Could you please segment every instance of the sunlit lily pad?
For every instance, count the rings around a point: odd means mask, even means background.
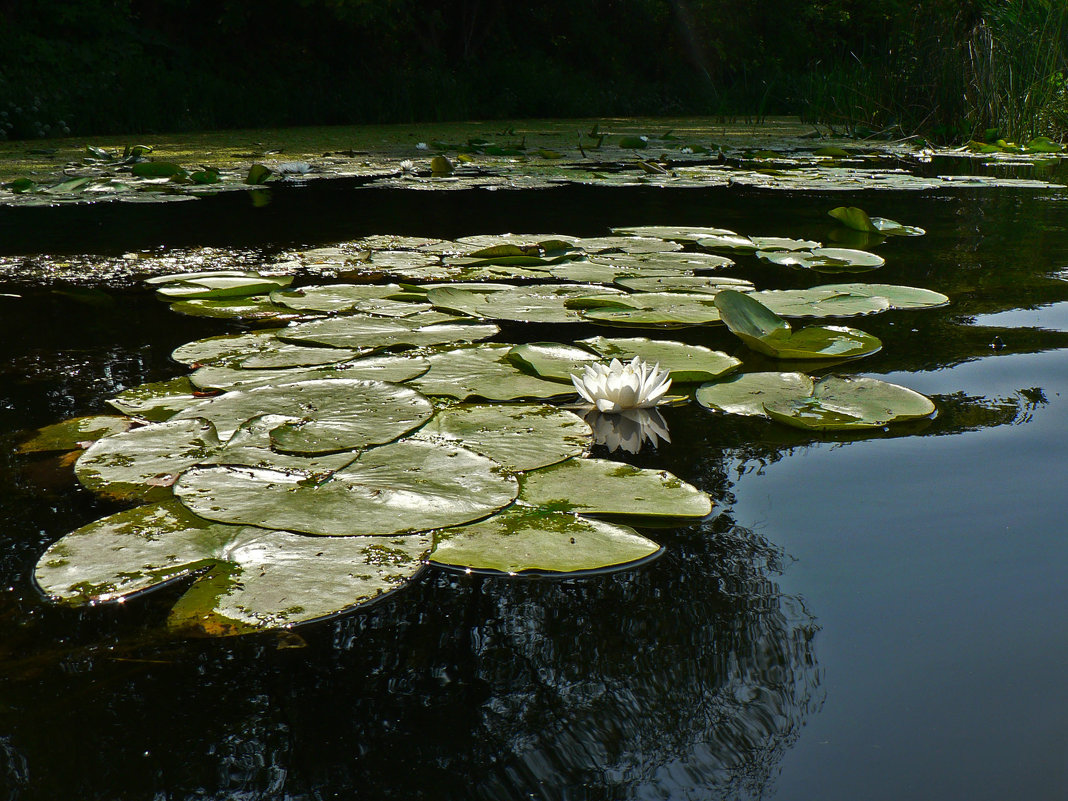
[[[623,463],[600,459],[571,459],[564,462],[523,474],[521,478],[520,500],[535,506],[560,511],[606,515],[695,518],[705,517],[711,512],[712,502],[708,495],[666,471],[639,468]]]
[[[616,234],[640,237],[650,237],[679,242],[685,244],[691,244],[703,239],[719,236],[736,236],[735,232],[726,229],[711,227],[646,226],[613,227],[612,232]]]
[[[714,304],[713,297],[707,294],[675,292],[661,293],[643,292],[605,299],[597,298],[588,299],[605,305],[583,308],[583,316],[588,319],[623,326],[648,327],[699,325],[719,322],[719,313]],[[581,298],[580,302],[586,302],[588,298]]]
[[[227,391],[235,389],[250,389],[254,387],[318,379],[335,378],[367,379],[390,382],[403,382],[422,374],[429,370],[429,362],[420,357],[403,355],[381,355],[315,368],[265,369],[249,369],[210,365],[199,368],[188,377],[193,386],[204,391]]]
[[[334,453],[302,454],[284,453],[275,448],[272,436],[283,426],[300,421],[295,416],[276,414],[262,414],[243,422],[240,426],[222,446],[197,464],[201,466],[212,466],[221,465],[254,467],[275,470],[298,471],[314,479],[323,480],[335,471],[346,466],[356,458],[357,452],[349,450]]]
[[[608,359],[616,358],[622,361],[628,361],[636,356],[650,364],[659,364],[661,369],[669,374],[672,381],[678,383],[688,383],[714,380],[733,371],[741,365],[741,361],[720,351],[716,351],[705,347],[667,340],[655,340],[644,338],[607,338],[599,336],[582,340],[577,343],[586,346]]]
[[[440,532],[430,558],[432,564],[457,569],[509,573],[566,573],[619,567],[648,557],[661,550],[657,544],[628,527],[555,511],[547,511],[517,505],[484,521]]]
[[[326,285],[305,286],[297,289],[285,289],[272,292],[270,297],[273,302],[303,312],[339,313],[353,310],[360,303],[367,300],[386,298],[401,291],[397,284],[330,284]]]
[[[486,516],[511,503],[518,491],[516,480],[494,460],[453,444],[427,440],[409,439],[366,450],[353,463],[321,482],[299,472],[228,467],[193,468],[182,475],[173,491],[192,512],[212,520],[323,535],[345,536],[366,535],[386,536],[463,524]]]
[[[819,431],[881,428],[889,424],[931,417],[937,409],[928,397],[904,387],[872,378],[831,376],[817,380],[811,397],[788,400],[764,401],[765,412],[776,421],[802,429]]]
[[[582,418],[568,411],[542,404],[459,404],[441,410],[418,432],[418,436],[436,437],[454,441],[463,446],[494,459],[507,469],[515,471],[532,470],[583,454],[592,442],[592,432]]]
[[[844,248],[816,248],[810,251],[789,252],[760,250],[755,254],[762,260],[781,265],[814,270],[818,272],[857,272],[875,269],[884,265],[886,261],[881,257],[867,251]]]
[[[325,346],[306,346],[280,341],[276,339],[271,347],[233,361],[238,367],[251,370],[268,369],[280,369],[329,365],[351,360],[364,353],[372,352],[373,348],[341,348]]]
[[[829,216],[833,217],[847,227],[857,231],[877,233],[886,236],[919,236],[925,233],[924,229],[913,226],[903,225],[893,220],[879,217],[869,217],[865,211],[857,207],[837,207],[828,212]]]
[[[233,277],[223,276],[169,282],[157,287],[157,295],[163,299],[175,301],[182,300],[235,298],[268,293],[287,286],[292,282],[293,276],[275,276]]]
[[[813,390],[813,380],[806,374],[794,372],[758,372],[735,375],[723,380],[705,384],[696,389],[695,398],[701,405],[720,412],[750,416],[769,417],[763,406],[768,403],[775,404],[781,401],[790,401],[810,396]]]
[[[200,577],[177,603],[168,622],[169,627],[215,635],[235,634],[293,625],[330,616],[372,600],[403,585],[419,573],[431,544],[430,536],[317,538],[286,532],[208,522],[191,514],[175,502],[136,507],[110,516],[73,531],[52,545],[39,561],[35,573],[36,581],[49,598],[74,605],[122,600],[190,576]]]
[[[260,277],[259,273],[254,271],[232,270],[210,270],[194,272],[172,273],[147,278],[143,281],[144,285],[157,287],[167,284],[193,282],[207,279],[226,278],[240,278],[255,279]]]
[[[877,284],[850,283],[821,285],[802,290],[767,290],[751,293],[753,297],[779,315],[786,317],[841,317],[865,315],[895,309],[935,308],[949,302],[949,298],[940,293],[917,287]]]
[[[98,440],[80,456],[75,464],[75,472],[79,480],[87,489],[106,497],[125,500],[152,500],[169,496],[171,486],[181,471],[207,458],[221,446],[213,425],[205,419],[193,418],[165,422],[134,429]]]
[[[731,233],[732,234],[720,234],[707,237],[698,240],[697,244],[704,248],[715,251],[722,251],[748,253],[759,249],[756,243],[749,237]]]
[[[507,358],[512,346],[502,344],[454,348],[429,355],[430,369],[426,374],[410,381],[410,385],[427,395],[450,397],[461,399],[476,397],[491,400],[545,399],[572,394],[572,390],[554,381],[548,381],[528,374],[518,368]]]
[[[513,347],[508,353],[508,360],[526,371],[550,380],[570,383],[572,373],[581,374],[586,364],[598,361],[605,361],[603,356],[583,347],[563,343],[543,342],[523,343]]]
[[[812,326],[795,332],[789,322],[780,317],[750,295],[734,291],[725,291],[716,296],[715,302],[727,327],[753,350],[780,359],[851,359],[871,354],[879,350],[883,344],[878,338],[857,329],[835,326]]]
[[[58,451],[69,451],[87,447],[87,443],[95,441],[104,437],[130,430],[133,424],[131,418],[108,415],[98,415],[73,418],[38,429],[33,436],[20,444],[17,449],[19,453],[36,453]]]
[[[505,291],[491,291],[440,287],[429,290],[427,296],[430,303],[440,310],[462,313],[485,319],[538,323],[557,323],[582,322],[582,315],[577,311],[566,307],[565,303],[571,298],[596,295],[610,296],[623,293],[618,290],[593,285],[546,284],[524,287],[513,287]]]
[[[201,397],[185,375],[164,381],[147,383],[123,391],[107,401],[110,406],[123,413],[138,419],[153,422],[161,422],[169,419],[179,412],[202,402],[205,398]]]
[[[740,291],[750,291],[756,288],[747,280],[735,278],[706,276],[642,276],[640,277],[623,277],[616,280],[616,284],[629,290],[637,292],[676,292],[699,293],[714,295],[724,289],[732,289]]]
[[[416,347],[458,342],[473,342],[490,337],[499,332],[499,327],[488,323],[464,322],[460,323],[446,322],[424,324],[419,318],[383,318],[364,315],[348,315],[298,324],[279,331],[278,336],[288,341],[315,343],[335,347],[362,348],[386,348],[398,346]]]
[[[171,358],[178,363],[192,366],[240,360],[250,355],[268,351],[281,345],[272,330],[261,330],[247,333],[215,336],[193,341],[182,345],[172,351]]]
[[[601,264],[611,265],[626,269],[628,273],[636,275],[678,274],[682,271],[691,272],[709,272],[736,265],[734,261],[728,257],[711,253],[687,251],[681,252],[627,253],[608,253],[595,255],[592,260]]]
[[[286,321],[300,318],[302,314],[286,307],[275,304],[265,295],[252,296],[254,297],[216,300],[208,299],[179,301],[170,304],[170,309],[175,312],[189,316],[246,321]]]
[[[359,448],[389,442],[418,426],[430,418],[433,410],[428,400],[409,387],[378,381],[341,378],[314,380],[233,391],[210,399],[188,409],[174,419],[200,417],[214,422],[221,438],[227,438],[245,421],[264,413],[286,415],[302,422],[285,425],[272,434],[272,441],[279,450],[295,453],[321,453]]]
[[[607,252],[636,253],[643,253],[664,252],[681,250],[682,246],[676,242],[653,237],[627,236],[615,236],[611,237],[598,237],[577,239],[575,245],[590,254]]]
[[[758,250],[765,251],[791,252],[796,251],[808,251],[821,248],[822,244],[818,241],[779,237],[754,236],[749,238]]]

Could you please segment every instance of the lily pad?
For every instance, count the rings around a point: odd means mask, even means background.
[[[171,358],[178,363],[193,366],[240,360],[249,355],[271,350],[281,344],[272,330],[261,330],[247,333],[215,336],[193,341],[182,345],[172,351]]]
[[[660,546],[629,527],[581,517],[573,514],[514,506],[484,521],[440,532],[430,558],[432,565],[472,571],[496,571],[510,574],[525,573],[567,573],[614,568],[647,558],[659,552]]]
[[[854,272],[871,270],[885,265],[885,259],[867,251],[844,248],[816,248],[810,251],[795,252],[759,250],[756,254],[758,258],[776,264],[814,270],[818,272]]]
[[[123,391],[107,401],[110,406],[123,413],[135,418],[152,422],[161,422],[172,418],[175,414],[200,403],[204,400],[185,375],[164,381],[147,383]]]
[[[547,381],[521,371],[509,361],[510,346],[505,344],[454,348],[429,355],[430,369],[426,374],[410,381],[410,385],[427,395],[450,397],[462,400],[471,397],[503,401],[526,399],[545,399],[572,394],[572,390],[554,381]]]
[[[858,231],[876,233],[886,236],[919,236],[926,232],[921,228],[903,225],[895,221],[879,217],[870,218],[865,211],[857,207],[837,207],[828,212],[829,216],[836,219],[848,228]]]
[[[188,377],[194,387],[207,391],[226,391],[318,379],[340,378],[364,379],[400,383],[425,373],[429,368],[429,362],[420,357],[401,355],[372,356],[318,368],[260,369],[255,370],[225,366],[207,365],[198,369]]]
[[[234,361],[238,367],[251,370],[268,369],[281,369],[335,364],[351,360],[362,354],[372,352],[372,348],[353,349],[324,346],[305,346],[280,341],[276,339],[271,347]]]
[[[170,488],[181,471],[207,458],[221,446],[213,425],[205,419],[192,418],[165,422],[134,429],[98,440],[81,455],[75,464],[75,475],[85,487],[97,494],[114,499],[144,501],[170,496]]]
[[[682,272],[708,272],[736,265],[733,260],[725,256],[710,253],[687,251],[685,252],[616,253],[598,254],[591,259],[597,263],[620,267],[635,275],[678,274]]]
[[[157,295],[164,300],[223,299],[263,294],[288,286],[293,280],[293,276],[260,276],[254,277],[232,277],[228,276],[193,279],[165,283],[157,289]]]
[[[755,289],[752,283],[744,279],[706,276],[651,276],[631,277],[618,278],[615,284],[635,292],[676,292],[699,293],[714,295],[724,289],[732,289],[740,291],[751,291]]]
[[[653,237],[626,236],[584,238],[576,240],[575,245],[590,254],[616,252],[632,254],[677,251],[682,249],[682,245],[675,242]]]
[[[216,300],[210,299],[180,301],[170,304],[170,310],[188,316],[247,321],[275,321],[280,322],[298,319],[303,315],[289,308],[272,303],[265,295],[246,298]]]
[[[793,400],[782,399],[764,403],[765,412],[774,420],[800,429],[821,431],[881,428],[889,424],[931,417],[937,411],[934,403],[925,396],[905,387],[871,378],[829,376],[815,382],[812,396]]]
[[[193,516],[176,502],[141,506],[112,515],[71,532],[50,547],[38,562],[34,578],[51,599],[75,605],[123,600],[191,576],[199,577],[175,606],[167,625],[206,634],[237,634],[289,626],[331,616],[373,600],[405,584],[420,572],[431,543],[430,536],[317,538],[287,532],[215,523]]]
[[[694,518],[703,518],[712,512],[712,502],[708,495],[666,471],[645,469],[614,461],[599,459],[571,459],[566,461],[522,475],[519,498],[526,503],[551,510],[604,515]]]
[[[935,308],[949,303],[949,298],[943,294],[922,288],[895,285],[851,283],[821,285],[802,290],[767,290],[751,293],[754,298],[779,315],[786,317],[845,317],[871,314],[893,309]]]
[[[879,350],[883,344],[878,338],[857,329],[835,326],[813,326],[794,332],[789,322],[777,315],[750,295],[734,291],[725,291],[716,296],[715,302],[727,327],[753,350],[780,359],[849,359],[869,355]]]
[[[386,298],[401,291],[401,287],[395,284],[331,284],[325,285],[306,286],[296,289],[285,289],[272,292],[270,297],[272,302],[303,312],[340,313],[352,310],[363,301]]]
[[[166,284],[187,282],[219,278],[247,278],[251,279],[260,278],[260,273],[253,271],[231,270],[210,270],[197,272],[171,273],[147,278],[142,282],[148,286],[161,286]]]
[[[632,226],[628,227],[619,227],[611,229],[614,234],[642,237],[650,237],[673,241],[685,244],[695,243],[702,239],[718,236],[736,236],[735,232],[726,229],[711,227],[644,226]]]
[[[659,364],[675,383],[688,383],[714,380],[735,370],[741,365],[741,361],[720,351],[716,351],[705,347],[667,340],[653,340],[645,338],[607,338],[599,336],[582,340],[578,343],[590,348],[608,359],[616,358],[622,361],[628,361],[636,356],[650,364]]]
[[[447,439],[493,459],[510,471],[523,471],[540,468],[585,453],[592,441],[592,432],[582,418],[570,412],[543,404],[460,404],[440,410],[416,435]]]
[[[194,513],[211,520],[329,536],[389,536],[463,524],[486,516],[510,504],[518,492],[516,479],[505,472],[496,461],[454,444],[426,440],[408,439],[364,451],[357,460],[321,482],[299,472],[231,467],[196,467],[184,473],[174,488],[176,496]]]
[[[585,303],[591,300],[604,305],[583,309],[583,316],[587,319],[623,326],[646,327],[671,327],[717,323],[721,320],[714,304],[713,297],[705,293],[668,292],[664,293],[644,292],[608,298],[580,298],[579,302]]]
[[[697,389],[694,397],[701,405],[720,412],[750,416],[768,417],[764,404],[775,404],[781,401],[790,401],[810,396],[814,388],[813,379],[803,373],[791,372],[758,372],[735,375],[721,381],[704,384]]]
[[[279,337],[288,341],[317,343],[334,347],[344,347],[360,349],[373,348],[388,348],[398,346],[416,347],[458,342],[473,342],[488,338],[498,333],[500,328],[493,324],[469,322],[445,322],[424,324],[418,319],[399,319],[374,317],[366,315],[347,315],[339,317],[312,321],[291,326],[278,332]]]
[[[441,287],[430,289],[427,293],[428,299],[437,309],[465,314],[485,319],[503,320],[536,323],[558,323],[581,322],[583,317],[578,311],[565,307],[566,302],[572,298],[596,295],[612,296],[623,293],[619,290],[592,285],[546,284],[524,287],[513,287],[505,291],[494,291],[459,289],[451,287]]]
[[[111,435],[128,431],[133,425],[131,418],[108,415],[98,415],[73,418],[38,429],[33,436],[19,445],[17,449],[19,453],[35,453],[61,451],[70,451],[86,447],[88,443]]]
[[[202,418],[213,421],[221,438],[229,438],[243,422],[264,413],[285,415],[299,421],[283,426],[272,433],[272,441],[279,450],[292,453],[322,453],[360,448],[392,441],[429,419],[433,411],[428,400],[409,387],[384,382],[344,378],[340,379],[322,379],[233,391],[210,399],[186,410],[173,419]]]

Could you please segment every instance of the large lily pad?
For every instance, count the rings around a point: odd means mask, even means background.
[[[614,253],[598,254],[592,258],[597,263],[623,268],[636,275],[650,275],[662,272],[677,272],[682,270],[699,272],[712,271],[735,265],[734,260],[721,255],[702,252]]]
[[[429,369],[429,362],[422,357],[403,355],[382,355],[362,358],[342,363],[315,368],[259,369],[210,365],[199,368],[188,377],[195,388],[208,391],[225,391],[319,379],[336,378],[350,378],[401,383],[424,373]]]
[[[322,535],[345,536],[367,535],[388,536],[462,524],[487,516],[511,503],[518,493],[517,481],[493,460],[452,443],[414,439],[408,439],[364,451],[357,460],[321,482],[299,472],[231,467],[197,467],[185,472],[175,486],[175,494],[194,513],[211,520]]]
[[[505,401],[524,399],[545,399],[572,394],[572,390],[557,383],[532,376],[518,369],[507,357],[512,346],[502,344],[454,348],[427,356],[431,366],[427,373],[408,383],[426,395],[450,397],[462,400],[471,397]]]
[[[626,362],[637,356],[649,364],[659,364],[661,369],[669,374],[672,381],[678,383],[688,383],[714,380],[735,370],[741,365],[741,361],[722,352],[699,346],[667,340],[653,340],[641,337],[629,338],[607,338],[599,336],[580,340],[578,344],[585,345],[608,359],[615,358]]]
[[[272,435],[283,426],[301,421],[291,416],[276,414],[262,414],[244,422],[218,450],[197,463],[200,466],[243,466],[277,470],[298,471],[317,480],[324,480],[337,470],[350,464],[358,454],[351,450],[331,453],[307,455],[280,452],[274,446]]]
[[[221,445],[214,426],[206,419],[192,418],[149,425],[100,439],[87,449],[75,463],[75,475],[86,488],[100,495],[115,499],[140,501],[164,498],[170,495],[170,488],[181,471],[210,457]]]
[[[615,568],[652,556],[660,550],[658,544],[642,536],[629,527],[581,517],[573,514],[536,509],[517,505],[484,521],[440,532],[430,558],[433,565],[473,571],[497,571],[510,574],[525,573],[564,573]]]
[[[806,251],[772,251],[762,250],[755,252],[758,258],[776,264],[814,270],[818,272],[857,272],[875,269],[884,265],[885,261],[882,257],[867,251],[844,248],[826,248],[821,247]]]
[[[250,355],[272,350],[282,345],[271,330],[262,330],[246,333],[215,336],[193,341],[182,345],[172,351],[171,358],[178,363],[194,366],[233,361],[238,361]]]
[[[793,372],[756,372],[732,376],[724,380],[702,385],[696,391],[695,398],[701,405],[720,412],[750,416],[768,417],[764,404],[776,404],[781,401],[789,401],[810,396],[814,388],[813,379],[803,373]]]
[[[566,302],[572,298],[596,295],[610,297],[623,293],[618,290],[592,285],[568,285],[548,284],[525,287],[512,287],[505,291],[491,291],[442,287],[430,289],[427,293],[428,299],[437,309],[465,314],[485,319],[538,323],[557,323],[582,322],[582,316],[578,311],[565,307]]]
[[[170,304],[170,310],[187,316],[255,322],[271,321],[276,322],[284,322],[298,319],[304,315],[289,308],[271,302],[265,294],[245,298],[223,299],[198,299],[178,301]]]
[[[336,347],[362,349],[366,348],[417,347],[457,342],[473,342],[488,338],[499,332],[499,328],[493,324],[469,322],[438,322],[425,324],[419,319],[400,319],[376,317],[365,315],[347,315],[339,317],[298,324],[279,331],[278,335],[287,341],[316,343]]]
[[[756,287],[748,280],[725,277],[697,276],[625,276],[615,280],[615,284],[635,292],[682,292],[715,295],[724,289],[730,289],[740,291],[751,291]]]
[[[543,404],[461,404],[439,410],[417,435],[453,440],[465,447],[490,457],[510,471],[523,471],[540,468],[584,453],[592,442],[592,431],[582,418],[570,412]]]
[[[508,360],[529,372],[550,380],[570,383],[572,373],[580,374],[588,363],[605,360],[602,355],[580,346],[553,342],[535,342],[522,344],[512,347],[508,354]]]
[[[38,563],[34,576],[44,592],[54,600],[74,604],[118,601],[198,574],[197,580],[174,607],[169,622],[170,627],[210,634],[237,634],[292,625],[326,617],[374,600],[418,575],[431,544],[430,536],[317,538],[287,532],[215,523],[193,516],[176,502],[142,506],[115,514],[71,532],[49,548]]]
[[[271,385],[230,392],[210,399],[186,410],[173,419],[199,417],[213,421],[221,438],[228,438],[243,422],[264,413],[285,415],[299,421],[282,426],[271,435],[276,448],[290,453],[322,453],[360,448],[392,441],[429,419],[433,411],[429,401],[411,388],[385,382],[353,379],[319,379],[280,385]]]
[[[647,327],[672,327],[718,323],[720,318],[712,297],[707,294],[675,292],[640,292],[621,297],[576,299],[580,303],[598,303],[597,307],[583,308],[583,315],[586,319],[622,326]]]
[[[878,217],[869,217],[865,211],[857,207],[837,207],[828,212],[829,216],[833,217],[850,229],[863,232],[877,233],[886,236],[919,236],[925,233],[923,229],[913,226],[907,226],[890,219]]]
[[[235,298],[268,293],[287,286],[292,282],[293,276],[258,276],[252,277],[209,277],[167,282],[156,289],[157,295],[163,299],[175,301],[182,300]]]
[[[949,302],[949,298],[940,293],[916,287],[880,284],[845,283],[822,285],[802,290],[767,290],[751,293],[754,298],[779,315],[786,317],[843,317],[865,315],[895,309],[935,308]]]
[[[695,518],[705,517],[711,512],[712,502],[708,495],[666,471],[645,469],[614,461],[598,459],[572,459],[525,474],[521,477],[520,500],[532,505],[560,511],[606,515]]]
[[[784,399],[764,403],[765,412],[776,421],[807,430],[825,431],[881,428],[889,424],[931,417],[936,411],[934,403],[927,397],[910,389],[891,383],[864,377],[841,377],[829,376],[816,381],[811,397],[788,400]]]
[[[881,348],[881,340],[858,329],[837,326],[811,326],[795,332],[789,322],[777,315],[750,295],[734,291],[725,291],[716,296],[715,302],[727,327],[753,350],[780,359],[845,359],[856,358],[874,353]]]
[[[353,310],[363,301],[386,298],[401,291],[397,284],[331,284],[325,285],[304,286],[297,289],[278,290],[271,293],[271,300],[275,303],[303,312],[339,313]]]
[[[736,236],[735,232],[726,229],[711,227],[650,226],[630,226],[612,228],[612,233],[640,237],[650,237],[668,240],[686,244],[692,244],[706,238],[718,236]]]
[[[77,417],[38,429],[32,436],[18,446],[18,453],[36,453],[58,451],[69,451],[87,447],[87,443],[115,434],[130,430],[133,425],[131,418],[109,415]]]
[[[153,422],[161,422],[169,419],[177,413],[204,401],[185,375],[164,381],[146,383],[123,391],[107,401],[110,406],[125,414],[138,419]]]

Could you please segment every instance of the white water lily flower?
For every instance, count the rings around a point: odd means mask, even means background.
[[[410,172],[414,167],[414,163],[408,159],[400,161],[399,165],[400,169],[404,172]]]
[[[312,167],[310,163],[302,161],[291,161],[289,162],[280,162],[275,167],[275,171],[280,174],[297,174],[302,175],[311,172]]]
[[[572,382],[582,398],[595,405],[599,412],[613,414],[624,410],[655,407],[672,384],[668,374],[660,370],[658,363],[652,366],[636,358],[625,364],[614,358],[609,365],[597,363],[586,366],[582,378],[571,375]]]
[[[417,150],[427,150],[428,146],[426,142],[418,142],[415,146]]]

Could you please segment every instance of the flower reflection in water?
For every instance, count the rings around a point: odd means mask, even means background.
[[[658,409],[629,409],[613,414],[603,414],[594,408],[585,413],[584,418],[593,430],[595,443],[605,445],[609,451],[622,450],[631,453],[638,453],[647,442],[655,449],[661,441],[671,443],[667,422]]]

